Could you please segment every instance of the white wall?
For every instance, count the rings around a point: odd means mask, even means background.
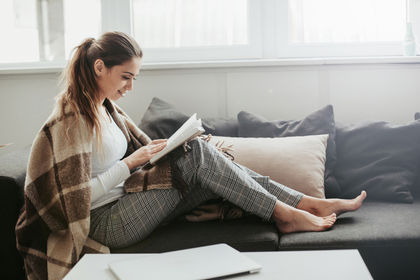
[[[396,124],[413,121],[415,112],[420,111],[420,63],[364,64],[310,65],[224,67],[214,68],[199,68],[155,70],[145,67],[135,83],[134,90],[118,103],[133,119],[136,123],[140,123],[142,116],[155,95],[188,114],[197,113],[199,117],[236,117],[239,111],[246,110],[260,115],[268,119],[299,119],[328,104],[333,104],[337,123],[355,123],[364,119],[374,119],[387,121]],[[0,149],[0,156],[29,145],[51,111],[57,91],[58,73],[46,73],[44,74],[0,74],[0,144],[13,142],[13,145]]]

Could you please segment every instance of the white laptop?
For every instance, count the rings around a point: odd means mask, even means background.
[[[139,257],[132,259],[110,262],[108,265],[113,274],[120,280],[132,280],[136,279],[159,280],[181,280],[210,279],[243,274],[254,273],[260,271],[261,265],[252,260],[233,248],[225,244],[213,245],[164,253],[143,257]]]

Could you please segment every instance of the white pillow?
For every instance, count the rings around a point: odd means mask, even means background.
[[[301,192],[307,195],[320,198],[325,198],[324,183],[324,178],[327,142],[328,138],[328,134],[318,135],[289,137],[273,138],[251,138],[229,137],[212,136],[210,143],[215,144],[224,142],[223,148],[232,144],[234,151],[228,152],[234,157],[234,161],[254,171],[286,186]]]

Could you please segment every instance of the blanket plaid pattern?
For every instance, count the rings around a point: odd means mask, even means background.
[[[91,166],[92,144],[87,126],[82,117],[75,123],[75,115],[67,109],[64,118],[59,114],[58,110],[54,110],[35,138],[30,155],[25,183],[25,204],[21,211],[16,227],[17,247],[24,260],[26,272],[29,280],[36,279],[62,279],[85,253],[110,253],[109,248],[89,238],[91,193]],[[127,156],[137,149],[151,141],[149,137],[140,130],[126,114],[111,101],[106,100],[105,104],[111,115],[126,137],[128,142]],[[136,172],[136,180],[140,186],[144,186],[144,177],[147,176],[147,185],[149,189],[156,188],[171,188],[170,164],[159,164],[147,172],[141,171]],[[126,187],[127,192],[139,191],[143,188],[135,185]],[[68,140],[65,135],[64,121],[69,125]]]

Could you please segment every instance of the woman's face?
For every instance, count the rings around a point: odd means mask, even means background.
[[[103,64],[98,73],[97,74],[97,83],[101,102],[106,98],[113,101],[116,101],[125,96],[126,92],[133,90],[133,81],[138,74],[140,69],[141,63],[141,59],[137,57],[128,61],[121,65],[117,65],[110,68],[106,68]],[[100,67],[100,65],[98,66],[95,62],[95,67]]]

